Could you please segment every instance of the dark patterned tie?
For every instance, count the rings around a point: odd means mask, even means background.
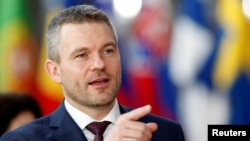
[[[88,124],[86,128],[95,135],[94,141],[103,141],[103,134],[105,130],[107,127],[111,122],[107,121],[102,121],[104,122],[93,122],[89,124]]]

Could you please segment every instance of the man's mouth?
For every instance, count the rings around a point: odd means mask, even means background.
[[[106,78],[100,78],[95,80],[94,80],[90,82],[89,81],[89,85],[96,86],[101,86],[105,84],[108,84],[106,83],[110,80]]]

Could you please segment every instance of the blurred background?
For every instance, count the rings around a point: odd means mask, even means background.
[[[250,0],[35,0],[0,0],[0,93],[13,92],[20,93],[27,92],[38,101],[44,115],[49,114],[59,105],[63,97],[60,86],[52,81],[45,72],[44,65],[46,58],[44,35],[49,21],[60,10],[71,5],[84,4],[92,4],[106,12],[117,29],[123,70],[123,81],[119,96],[121,103],[128,106],[138,107],[150,103],[153,107],[153,113],[172,119],[181,123],[183,127],[187,141],[207,141],[207,124],[250,124],[250,26]]]

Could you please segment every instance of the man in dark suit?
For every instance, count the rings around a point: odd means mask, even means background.
[[[96,140],[103,137],[105,141],[124,141],[128,140],[145,141],[184,141],[184,135],[181,126],[176,122],[160,117],[156,115],[150,114],[151,106],[148,105],[135,109],[128,108],[121,105],[116,98],[121,82],[121,72],[120,55],[118,47],[118,41],[115,29],[110,21],[104,12],[90,5],[80,5],[64,9],[54,17],[49,25],[46,38],[47,42],[48,58],[45,63],[45,69],[52,80],[62,85],[63,94],[65,98],[60,106],[51,114],[36,120],[17,129],[6,133],[0,139],[0,141],[89,141]],[[108,123],[99,137],[99,133],[95,133],[90,127],[91,122],[102,122],[107,120]],[[94,130],[98,130],[100,126]]]

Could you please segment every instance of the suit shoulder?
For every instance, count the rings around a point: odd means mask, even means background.
[[[184,141],[185,139],[183,130],[181,124],[179,122],[166,118],[157,115],[151,114],[149,114],[141,119],[141,121],[146,122],[144,123],[152,122],[156,123],[158,126],[158,128],[156,132],[154,132],[153,136],[152,141],[156,140],[157,141],[160,139],[165,139],[169,141]]]
[[[156,132],[155,131],[152,140],[153,141],[153,140],[164,139],[164,138],[170,141],[184,141],[185,139],[183,130],[181,124],[179,122],[166,118],[157,115],[151,114],[149,114],[141,119],[142,121],[146,123],[151,122],[155,122],[158,126],[158,128]]]

